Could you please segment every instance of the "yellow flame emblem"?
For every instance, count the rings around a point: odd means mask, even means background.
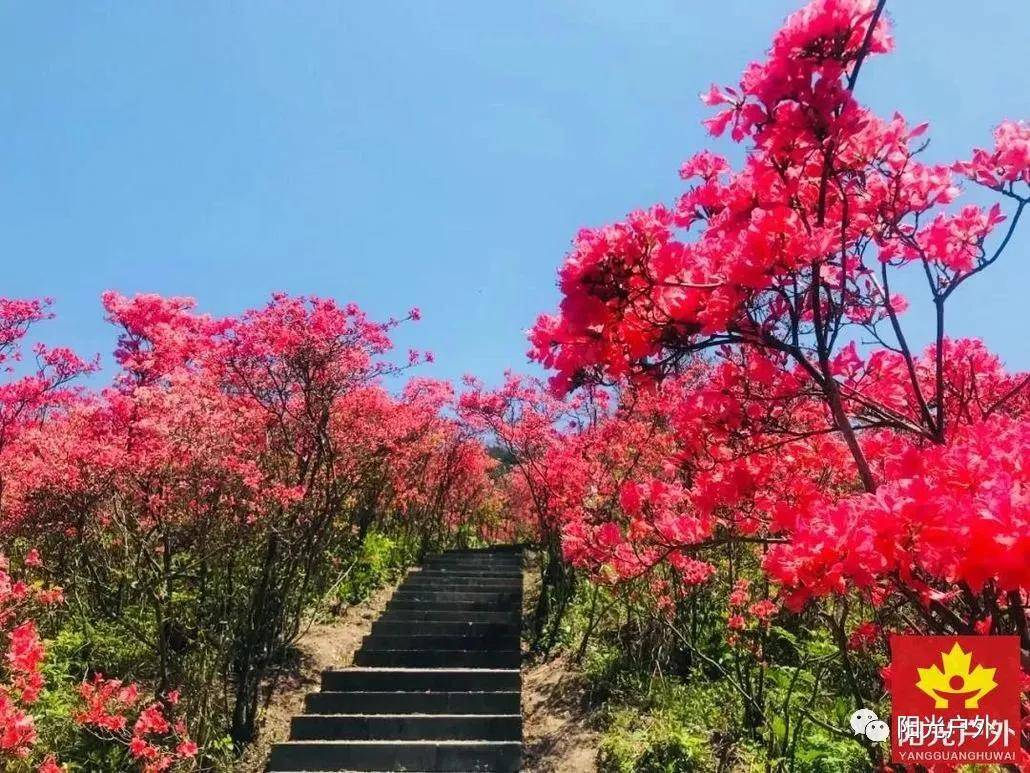
[[[929,668],[917,668],[920,679],[915,685],[934,700],[936,709],[947,709],[951,699],[964,699],[964,706],[968,709],[977,709],[980,700],[998,686],[994,679],[996,668],[985,668],[978,664],[974,669],[970,670],[972,655],[963,651],[957,641],[949,653],[941,653],[943,672],[936,664]]]

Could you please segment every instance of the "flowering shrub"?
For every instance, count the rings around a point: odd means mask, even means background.
[[[168,691],[159,702],[145,700],[138,686],[113,679],[106,679],[98,673],[93,680],[82,684],[79,690],[85,707],[75,716],[75,722],[103,738],[125,743],[132,759],[138,763],[143,773],[186,769],[197,753],[199,747],[187,736],[185,724],[180,720],[169,720],[168,715],[180,701],[177,691]]]
[[[39,773],[56,773],[65,770],[54,753],[36,754],[38,735],[33,710],[46,686],[42,670],[46,653],[35,615],[64,602],[61,588],[46,588],[39,582],[12,578],[8,560],[0,555],[0,652],[3,656],[0,676],[0,763],[41,757],[38,767]],[[74,717],[74,722],[106,742],[123,744],[143,773],[188,769],[197,752],[197,745],[189,738],[183,721],[169,722],[165,715],[178,701],[178,693],[169,692],[162,702],[147,702],[139,686],[97,676],[79,686],[82,707]],[[38,552],[32,549],[22,560],[26,570],[42,566]]]
[[[995,610],[998,593],[1013,620],[1021,618],[1026,581],[1028,515],[1019,495],[1026,444],[1027,376],[1007,373],[980,342],[951,340],[945,336],[945,307],[959,286],[1000,259],[1030,197],[1030,132],[1025,123],[1006,121],[995,131],[995,147],[949,166],[921,162],[926,125],[910,128],[903,118],[880,119],[853,96],[863,61],[894,46],[880,2],[820,0],[793,14],[777,34],[766,60],[749,66],[738,87],[712,87],[702,98],[721,111],[707,124],[712,134],[749,142],[743,168],[735,173],[726,160],[706,150],[685,162],[680,174],[694,184],[673,206],[657,205],[616,224],[579,233],[559,278],[563,296],[560,315],[541,317],[531,335],[534,357],[557,371],[552,383],[559,393],[589,381],[658,394],[674,451],[661,471],[635,475],[621,484],[618,511],[626,524],[583,514],[594,509],[588,501],[564,517],[566,552],[573,561],[633,577],[635,564],[671,563],[692,583],[711,574],[689,556],[713,540],[754,538],[772,546],[763,562],[794,608],[813,597],[862,587],[881,603],[894,592],[919,605],[955,598],[959,586],[984,595],[959,613],[925,619],[930,627],[966,629]],[[907,304],[891,290],[891,275],[914,264],[925,274],[937,324],[936,340],[922,357],[912,352],[900,320]],[[945,210],[960,194],[956,171],[1015,205],[1007,216],[1000,205]],[[862,352],[851,329],[866,332],[883,347]],[[1006,232],[991,245],[993,233],[1007,220]]]
[[[280,667],[312,604],[333,587],[342,563],[354,560],[369,529],[394,530],[425,551],[465,531],[492,506],[491,459],[470,430],[448,415],[454,394],[445,383],[414,379],[399,396],[387,391],[384,380],[431,357],[416,351],[399,365],[389,359],[390,331],[405,320],[371,321],[357,306],[277,294],[263,307],[221,320],[196,312],[192,299],[108,293],[102,299],[108,318],[119,330],[114,356],[119,369],[109,386],[96,391],[74,386],[73,378],[94,368],[63,349],[36,348],[37,371],[0,387],[0,546],[30,545],[25,563],[35,563],[39,549],[54,557],[47,573],[60,578],[76,608],[66,625],[85,620],[127,645],[128,662],[115,652],[102,657],[141,676],[139,684],[99,677],[101,662],[88,662],[74,721],[102,744],[117,744],[144,771],[184,769],[229,732],[239,748],[257,733],[260,689]],[[2,696],[5,754],[38,757],[49,770],[61,764],[61,755],[32,748],[35,737],[30,709],[41,688],[42,630],[24,608],[53,599],[45,592],[5,579],[3,603],[18,604],[0,616],[6,667]],[[0,301],[0,361],[17,360],[19,339],[49,312],[43,302]],[[185,715],[196,730],[196,741],[186,734]]]
[[[894,49],[884,0],[812,0],[786,20],[764,59],[749,64],[737,85],[709,87],[701,100],[716,110],[706,128],[745,146],[740,166],[707,149],[692,156],[679,169],[687,189],[674,201],[639,209],[619,222],[579,231],[559,273],[560,309],[540,317],[530,334],[530,356],[552,370],[552,396],[608,393],[615,404],[576,432],[535,431],[548,441],[526,487],[545,494],[526,501],[557,530],[565,558],[602,584],[622,584],[631,604],[651,595],[651,609],[677,624],[690,606],[690,653],[701,656],[697,603],[718,604],[729,643],[745,645],[758,664],[750,690],[738,669],[733,682],[744,696],[749,721],[763,726],[765,665],[777,646],[800,647],[797,623],[787,632],[777,620],[817,620],[833,647],[841,684],[856,707],[870,705],[882,688],[867,660],[882,655],[886,631],[1016,634],[1029,659],[1030,513],[1025,499],[1030,375],[1008,372],[982,342],[948,337],[948,309],[961,288],[1005,256],[1030,198],[1030,125],[1006,119],[994,131],[994,143],[952,163],[926,163],[927,125],[875,114],[856,97],[866,61]],[[894,289],[905,272],[924,278],[934,338],[921,354],[905,332],[909,302]],[[996,199],[985,205],[961,201],[963,184]],[[788,728],[780,728],[778,754],[796,753]],[[588,474],[551,476],[571,464]],[[506,432],[516,434],[523,422],[515,416]],[[819,676],[808,687],[817,700]]]
[[[0,761],[22,758],[28,755],[37,737],[35,722],[31,712],[44,685],[41,669],[45,652],[34,615],[41,610],[60,602],[62,597],[60,589],[45,589],[38,585],[12,576],[8,559],[0,553],[0,685]],[[32,552],[26,558],[26,564],[31,565],[38,563],[38,553]]]

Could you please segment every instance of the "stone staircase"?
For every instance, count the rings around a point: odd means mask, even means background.
[[[432,557],[406,577],[354,657],[354,667],[323,672],[320,692],[307,695],[304,714],[293,718],[290,740],[273,746],[268,771],[519,771],[521,756],[522,721],[520,702],[520,635],[522,588],[521,551],[510,547],[481,550],[447,552]]]

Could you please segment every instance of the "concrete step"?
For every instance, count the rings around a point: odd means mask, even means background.
[[[453,622],[486,623],[518,624],[520,619],[519,609],[482,611],[435,609],[426,609],[417,605],[408,609],[401,608],[394,610],[386,609],[378,620],[382,622],[400,622],[413,625],[422,622],[432,622],[436,623]]]
[[[500,566],[472,566],[460,564],[426,564],[418,573],[456,574],[478,576],[496,576],[502,579],[516,579],[522,575],[522,568],[515,566],[510,567]]]
[[[440,569],[438,570],[422,570],[409,573],[407,577],[411,579],[445,579],[449,581],[463,583],[468,582],[495,581],[510,583],[514,585],[522,585],[522,571],[504,572],[478,572]]]
[[[519,649],[519,640],[517,635],[449,635],[415,634],[408,633],[398,635],[374,634],[364,637],[361,649],[376,650],[392,649],[413,650],[465,650],[486,651]]]
[[[502,603],[513,603],[518,601],[521,595],[520,591],[474,590],[452,591],[439,591],[422,588],[412,589],[399,588],[393,595],[391,600],[404,601],[453,602]]]
[[[354,661],[358,666],[411,668],[467,668],[471,669],[486,668],[518,668],[521,662],[521,653],[516,650],[488,651],[462,650],[373,650],[361,649],[356,653]]]
[[[427,563],[411,569],[411,573],[436,573],[477,575],[488,574],[497,574],[507,578],[519,575],[524,569],[518,565],[473,565],[451,562],[446,562],[437,564]]]
[[[403,691],[407,692],[440,691],[475,692],[480,691],[519,691],[521,682],[518,668],[471,669],[465,668],[396,668],[351,668],[343,670],[330,670],[322,672],[321,689],[327,691]]]
[[[501,556],[493,558],[468,558],[457,556],[436,556],[422,562],[422,566],[436,566],[440,565],[453,566],[481,567],[485,566],[522,567],[522,559],[509,556]]]
[[[432,573],[439,573],[452,574],[456,573],[479,574],[497,574],[509,579],[522,573],[523,569],[520,565],[496,564],[472,564],[457,562],[440,562],[438,563],[427,563],[409,570],[411,574]]]
[[[516,690],[509,691],[467,692],[441,691],[436,692],[422,691],[407,692],[397,691],[380,692],[360,691],[311,693],[305,697],[305,712],[312,714],[348,714],[352,713],[377,714],[518,714],[520,710],[520,693]]]
[[[522,557],[521,552],[495,552],[473,551],[445,551],[440,553],[427,556],[425,560],[444,559],[453,559],[469,561],[480,560],[511,560],[520,561]]]
[[[401,588],[427,587],[460,590],[486,591],[510,591],[521,592],[523,585],[520,578],[505,579],[501,578],[479,578],[457,577],[444,575],[432,576],[425,576],[417,573],[408,576],[401,584]]]
[[[457,573],[445,572],[424,573],[420,572],[411,572],[406,577],[406,582],[432,580],[455,584],[482,584],[486,586],[503,585],[511,587],[522,587],[523,583],[521,575],[512,575],[508,576],[502,575],[489,576],[484,574],[462,576]]]
[[[447,550],[428,557],[457,557],[480,558],[510,558],[521,559],[523,552],[514,550],[500,551],[468,550],[464,551],[460,550]]]
[[[414,593],[430,592],[435,593],[494,593],[514,595],[519,598],[524,591],[520,585],[498,583],[494,584],[488,584],[476,582],[458,582],[451,580],[418,579],[403,582],[395,592]]]
[[[470,603],[501,604],[521,606],[522,601],[521,594],[515,591],[488,591],[484,592],[452,591],[434,591],[421,588],[407,590],[399,589],[393,595],[390,601],[401,601],[405,602],[420,601],[427,603]]]
[[[271,771],[382,771],[397,770],[442,772],[495,771],[506,773],[519,771],[522,744],[518,741],[380,741],[366,742],[344,741],[292,741],[276,745],[272,751],[269,767]]]
[[[462,582],[418,579],[411,582],[405,582],[400,585],[395,593],[438,593],[475,594],[480,597],[492,594],[498,596],[521,596],[523,591],[522,586],[518,584],[499,585],[501,584],[486,585],[475,582]]]
[[[372,635],[399,636],[415,635],[434,636],[480,636],[519,637],[520,627],[513,623],[475,623],[462,620],[446,622],[433,622],[422,620],[397,621],[379,620],[372,625]]]
[[[291,724],[291,740],[467,740],[516,741],[521,739],[522,721],[520,714],[498,715],[423,715],[308,714],[294,717]]]
[[[484,599],[490,594],[494,594],[502,600],[522,601],[522,588],[502,587],[486,587],[449,583],[421,583],[405,583],[399,586],[394,596],[401,595],[402,597],[446,594],[456,595],[471,594]]]
[[[435,566],[443,564],[450,566],[481,567],[485,566],[522,567],[522,559],[512,556],[480,557],[469,558],[460,556],[435,556],[422,562],[422,566]]]
[[[519,614],[520,606],[511,601],[500,602],[480,601],[436,601],[414,598],[392,599],[387,605],[386,612],[403,611],[448,612],[472,613],[477,612]]]

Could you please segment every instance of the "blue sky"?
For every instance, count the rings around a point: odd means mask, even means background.
[[[59,318],[44,328],[45,339],[109,357],[114,331],[103,321],[98,296],[105,289],[191,295],[211,314],[228,314],[262,303],[274,289],[354,300],[378,317],[420,306],[425,320],[399,336],[401,345],[433,349],[438,361],[427,373],[452,378],[468,371],[493,382],[506,367],[524,368],[525,328],[556,303],[555,270],[578,227],[603,223],[678,192],[677,165],[696,150],[713,145],[698,124],[706,113],[696,96],[712,82],[734,82],[745,64],[764,50],[780,20],[799,3],[766,1],[560,0],[409,2],[52,2],[21,0],[0,5],[0,242],[5,270],[0,295],[55,297]],[[1030,117],[1024,55],[1030,3],[1004,0],[979,5],[935,0],[892,0],[899,51],[865,68],[858,93],[884,113],[899,109],[914,122],[932,121],[933,158],[953,159],[989,142],[990,128],[1004,117]],[[1030,230],[1025,227],[1001,265],[963,288],[951,316],[951,333],[982,336],[1014,368],[1030,367],[1024,335]],[[916,323],[916,339],[925,342],[928,325]]]

